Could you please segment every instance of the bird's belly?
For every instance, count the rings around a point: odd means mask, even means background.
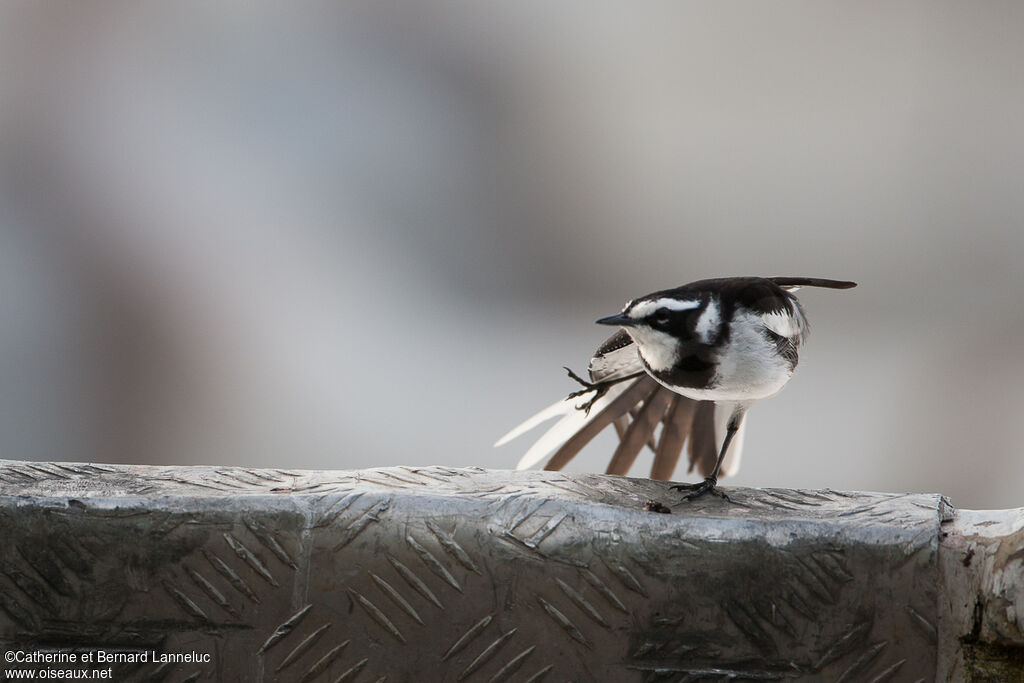
[[[787,368],[781,368],[776,372],[765,372],[761,370],[754,372],[722,372],[716,373],[707,387],[696,387],[673,385],[658,379],[662,384],[676,392],[694,400],[729,401],[754,401],[773,396],[780,391],[792,376],[792,371]]]
[[[792,376],[795,365],[779,354],[776,346],[759,330],[746,327],[735,331],[719,358],[715,377],[709,388],[711,392],[717,394],[716,400],[727,400],[760,399],[770,397],[782,389]]]
[[[695,400],[734,401],[752,401],[769,397],[779,392],[792,376],[795,365],[779,354],[775,345],[757,330],[735,330],[729,341],[720,351],[713,366],[708,368],[706,373],[677,373],[673,376],[655,377],[659,382],[676,392]]]

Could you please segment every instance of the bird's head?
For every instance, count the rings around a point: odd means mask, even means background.
[[[713,345],[721,330],[721,314],[717,299],[692,293],[671,295],[664,291],[629,301],[620,313],[597,320],[597,324],[616,325],[625,328],[638,347],[641,356],[653,370],[668,370],[678,361],[684,344]]]

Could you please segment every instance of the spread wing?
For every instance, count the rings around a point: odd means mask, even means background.
[[[500,446],[557,417],[561,418],[532,445],[518,463],[517,469],[527,469],[547,460],[543,469],[559,470],[566,466],[594,437],[609,426],[614,426],[620,442],[610,459],[605,473],[626,475],[645,446],[654,452],[650,478],[666,480],[672,477],[685,445],[689,443],[688,453],[691,472],[695,467],[703,476],[711,473],[724,436],[724,416],[729,409],[718,409],[713,402],[691,400],[664,387],[645,372],[633,341],[625,331],[620,330],[599,347],[589,364],[590,387],[552,405],[529,418],[500,439],[495,445]],[[740,432],[733,440],[722,474],[733,474],[738,467],[742,440]]]

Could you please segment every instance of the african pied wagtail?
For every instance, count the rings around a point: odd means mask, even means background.
[[[716,488],[718,476],[728,476],[738,471],[743,439],[743,417],[753,402],[775,395],[790,379],[798,362],[798,348],[809,332],[802,307],[792,292],[804,286],[844,289],[856,286],[854,282],[794,277],[733,277],[698,281],[673,289],[655,292],[628,302],[619,314],[599,319],[597,323],[622,327],[599,348],[589,363],[590,382],[567,370],[584,388],[533,416],[501,438],[496,445],[501,446],[550,418],[564,416],[521,458],[517,469],[527,469],[554,452],[544,469],[561,470],[598,432],[613,423],[621,440],[605,472],[612,474],[626,474],[645,443],[655,452],[651,478],[667,479],[672,475],[685,442],[689,439],[689,463],[707,478],[697,484],[684,484],[671,487],[689,492],[684,498],[689,500],[709,491],[722,495]],[[655,440],[655,430],[661,425],[661,433]],[[580,405],[574,399],[587,397]]]

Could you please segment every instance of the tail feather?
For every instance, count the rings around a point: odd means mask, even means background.
[[[795,277],[772,277],[767,279],[779,286],[785,289],[792,291],[804,287],[816,287],[838,289],[847,289],[855,287],[857,283],[850,281],[843,281],[821,278]]]

